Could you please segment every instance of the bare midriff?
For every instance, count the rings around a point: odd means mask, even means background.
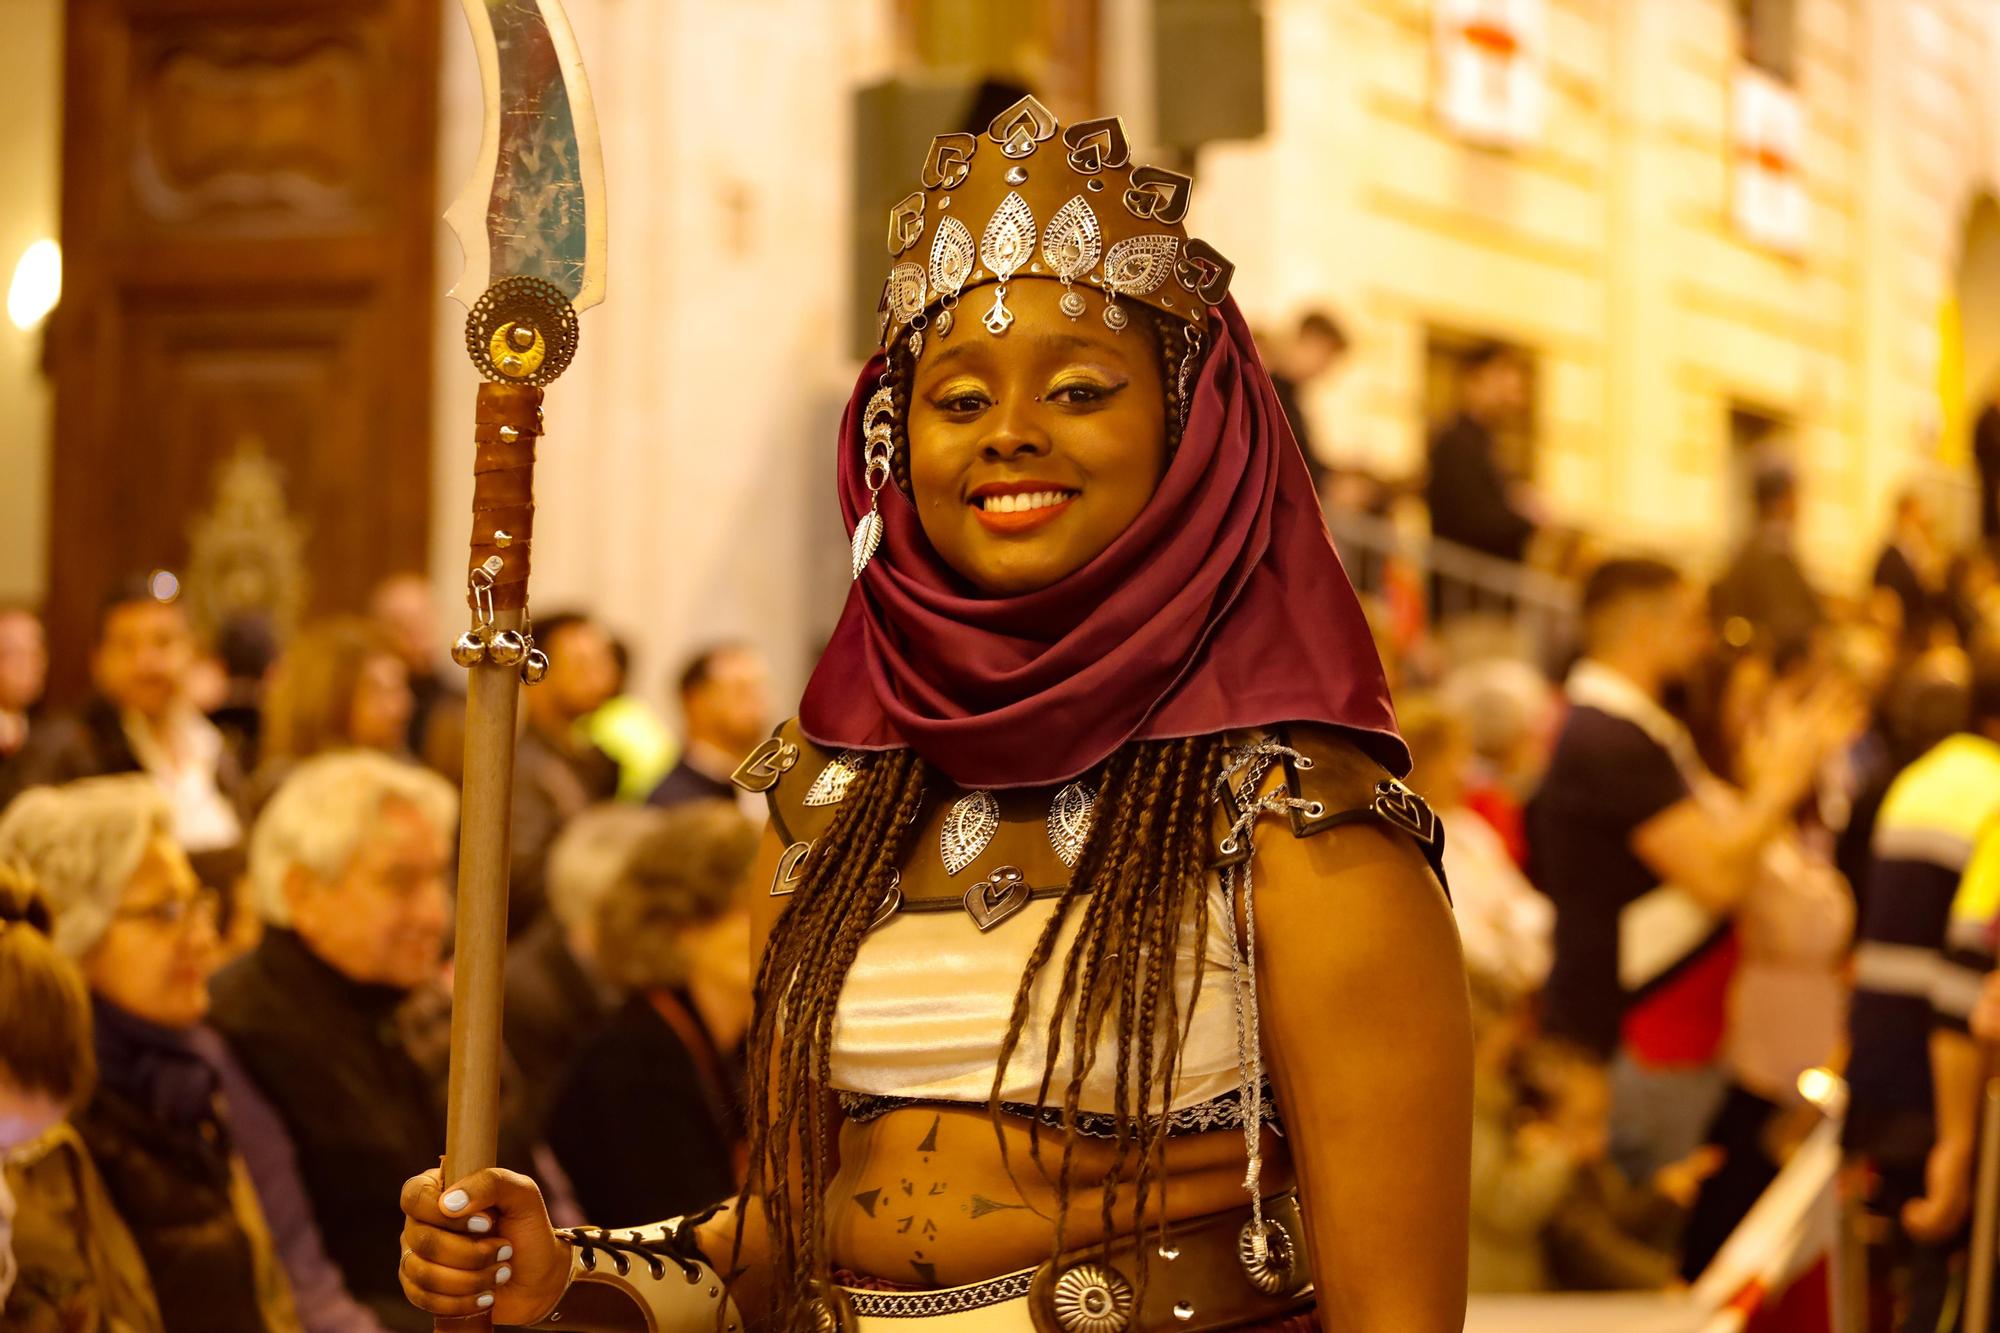
[[[910,1106],[865,1123],[846,1124],[840,1135],[840,1167],[828,1191],[829,1239],[834,1266],[911,1286],[955,1286],[1038,1265],[1052,1253],[1057,1175],[1064,1141],[1058,1132],[1043,1130],[1041,1167],[1030,1158],[1029,1124],[1016,1116],[1001,1118],[1007,1158],[985,1107]],[[1240,1129],[1172,1137],[1165,1150],[1165,1217],[1174,1222],[1244,1205],[1244,1140]],[[1110,1140],[1078,1137],[1073,1155],[1071,1205],[1064,1237],[1065,1249],[1097,1242],[1104,1236],[1101,1183],[1117,1154]],[[1264,1132],[1263,1193],[1289,1189],[1293,1178],[1283,1140]],[[1134,1162],[1121,1172],[1119,1229],[1130,1228]],[[1157,1178],[1148,1216],[1160,1217]]]

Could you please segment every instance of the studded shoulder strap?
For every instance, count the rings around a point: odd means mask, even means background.
[[[1444,832],[1441,821],[1423,798],[1333,728],[1308,724],[1274,727],[1269,735],[1288,795],[1293,799],[1288,818],[1294,837],[1307,837],[1348,824],[1371,821],[1412,838],[1443,885]],[[1219,868],[1240,863],[1249,853],[1229,836],[1249,794],[1226,789],[1215,818],[1217,833],[1213,864]]]

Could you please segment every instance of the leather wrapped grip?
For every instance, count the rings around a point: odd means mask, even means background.
[[[534,513],[533,484],[536,447],[542,428],[543,389],[530,385],[484,382],[479,385],[476,408],[473,519],[468,570],[475,570],[496,555],[502,563],[493,585],[493,600],[496,611],[524,609],[530,572]],[[505,546],[495,539],[500,531],[509,534]]]

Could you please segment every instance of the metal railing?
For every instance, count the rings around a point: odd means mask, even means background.
[[[1410,533],[1387,518],[1353,510],[1328,513],[1328,526],[1351,580],[1363,591],[1381,595],[1399,567],[1414,577],[1426,600],[1430,624],[1441,627],[1472,616],[1507,621],[1535,661],[1554,671],[1565,665],[1577,642],[1580,592],[1573,581],[1523,564],[1502,559],[1423,533]]]

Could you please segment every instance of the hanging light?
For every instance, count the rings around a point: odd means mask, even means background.
[[[34,329],[57,304],[61,291],[62,263],[60,247],[54,239],[44,238],[34,242],[23,252],[14,270],[7,296],[7,313],[16,328],[25,331]]]

